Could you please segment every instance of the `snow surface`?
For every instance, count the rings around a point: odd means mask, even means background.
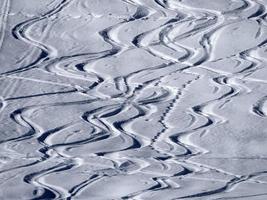
[[[0,188],[0,200],[54,199],[101,200],[175,200],[179,199],[200,200],[222,200],[226,199],[267,200],[267,28],[267,0],[0,0]]]

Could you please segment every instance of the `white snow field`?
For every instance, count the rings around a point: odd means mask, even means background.
[[[0,0],[0,200],[180,200],[267,200],[267,0]]]

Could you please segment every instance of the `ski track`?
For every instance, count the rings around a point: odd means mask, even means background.
[[[29,1],[26,5],[15,1],[3,0],[0,10],[0,58],[2,66],[0,77],[1,82],[0,105],[1,134],[0,141],[0,200],[27,199],[83,199],[101,200],[112,199],[164,199],[168,200],[185,199],[211,200],[228,199],[264,200],[267,194],[266,143],[267,92],[266,88],[267,24],[266,0],[219,0],[213,1],[199,0],[97,0],[90,3],[85,0],[43,0],[38,3]]]

